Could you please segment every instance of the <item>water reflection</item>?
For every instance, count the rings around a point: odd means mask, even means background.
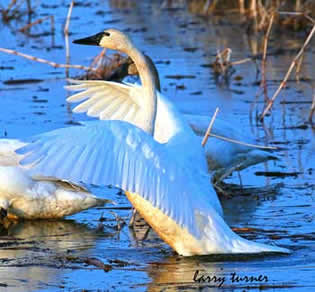
[[[192,259],[194,258],[183,258],[174,256],[166,258],[163,262],[159,263],[153,263],[148,266],[148,274],[152,281],[148,286],[148,291],[152,292],[164,290],[162,289],[167,287],[167,291],[179,291],[180,286],[186,290],[184,291],[195,291],[197,286],[193,281],[194,274],[197,268],[203,271],[205,268],[202,262],[200,262],[200,258]],[[207,271],[218,275],[221,274],[220,268],[214,264],[211,268],[207,269]]]
[[[91,249],[95,246],[99,233],[95,230],[91,229],[85,225],[70,220],[56,221],[46,221],[28,221],[20,222],[9,227],[7,236],[0,237],[0,275],[1,283],[5,283],[9,287],[10,291],[28,291],[38,289],[44,285],[56,285],[60,280],[63,275],[61,267],[65,267],[70,266],[64,258],[74,253],[81,256],[89,256]]]
[[[250,267],[245,271],[239,268],[240,262],[247,262],[253,260],[259,260],[258,256],[230,255],[218,255],[214,256],[206,256],[186,258],[175,256],[165,258],[164,262],[152,263],[148,266],[148,274],[152,281],[148,286],[148,291],[153,292],[166,290],[169,291],[180,291],[182,290],[191,292],[196,290],[209,291],[221,291],[222,288],[244,288],[250,286],[253,288],[257,285],[264,284],[268,281],[268,276],[265,271]],[[253,280],[252,284],[247,282],[244,277],[255,277],[258,281]],[[243,277],[244,281],[239,280]]]
[[[291,256],[265,260],[253,259],[247,262],[226,260],[220,263],[199,258],[185,259],[175,256],[165,257],[165,251],[169,255],[172,251],[153,232],[149,233],[146,241],[141,242],[146,230],[142,229],[135,235],[124,228],[119,239],[101,241],[97,232],[85,225],[71,221],[49,222],[23,222],[8,229],[9,235],[0,237],[0,283],[7,283],[9,291],[44,290],[62,290],[56,286],[68,271],[68,288],[72,291],[76,282],[78,288],[107,288],[109,283],[116,285],[117,290],[131,290],[121,288],[129,285],[150,282],[149,291],[174,290],[201,290],[191,281],[195,270],[219,273],[237,270],[244,272],[257,265],[257,273],[263,270],[281,285],[292,279],[310,291],[314,286],[313,276],[314,250],[312,242],[303,235],[312,235],[314,218],[310,215],[314,208],[314,156],[315,142],[313,129],[289,129],[304,123],[308,116],[314,84],[315,73],[314,66],[314,40],[305,53],[300,75],[300,84],[290,80],[277,101],[283,101],[273,108],[272,116],[267,118],[263,126],[254,119],[263,106],[263,97],[259,98],[253,109],[253,126],[249,128],[248,117],[249,109],[258,91],[256,65],[250,62],[235,67],[236,71],[228,87],[220,88],[214,81],[211,68],[202,66],[212,62],[217,51],[227,47],[232,49],[232,61],[238,60],[262,53],[262,36],[248,34],[236,19],[219,16],[200,17],[202,7],[192,6],[212,1],[191,1],[191,5],[181,5],[184,1],[154,1],[100,0],[87,7],[79,4],[74,7],[70,28],[71,32],[78,35],[90,35],[92,26],[98,29],[111,26],[127,31],[142,49],[154,59],[160,72],[163,92],[176,103],[178,108],[187,113],[212,115],[216,106],[220,107],[220,117],[234,124],[240,123],[239,129],[246,135],[254,135],[258,142],[288,148],[279,152],[282,161],[269,165],[269,170],[304,172],[296,178],[267,178],[255,176],[255,167],[241,172],[244,185],[262,186],[281,182],[285,184],[280,193],[276,190],[266,195],[263,188],[241,197],[234,191],[235,198],[223,201],[225,218],[232,227],[252,227],[261,229],[254,234],[246,234],[262,241],[276,240],[279,245],[285,245],[294,251]],[[1,84],[1,121],[1,135],[5,132],[11,137],[28,136],[61,127],[68,121],[63,83],[55,77],[65,78],[62,70],[53,69],[12,56],[0,54],[2,66],[14,66],[13,70],[1,70],[2,80],[27,78],[31,75],[46,80],[38,86],[33,84],[17,87]],[[271,37],[268,50],[267,66],[268,96],[272,95],[282,79],[297,51],[304,41],[304,36],[281,33]],[[139,263],[155,262],[148,265],[149,280],[145,272],[131,270],[115,270],[100,277],[96,270],[91,270],[88,285],[86,270],[66,270],[68,263],[58,260],[56,256],[67,254],[67,249],[83,256],[93,255],[105,261],[109,258]],[[25,38],[3,27],[2,33],[8,47],[43,58],[63,63],[64,55],[60,49],[42,50],[50,45],[50,36],[34,39]],[[71,48],[72,63],[88,65],[91,57],[99,53],[96,49],[76,46]],[[38,14],[55,14],[57,27],[63,27],[67,8],[62,1],[56,1],[58,7],[53,10],[38,5]],[[74,218],[87,222],[99,217],[100,210],[88,210],[94,217],[78,214]],[[47,100],[46,104],[39,104],[42,115],[35,115],[33,96]],[[166,78],[169,74],[193,75],[197,78],[179,80]],[[62,33],[56,35],[56,45],[64,45],[64,39]],[[49,29],[50,24],[45,22],[33,30]],[[117,211],[119,216],[127,216],[129,211]],[[239,183],[236,174],[229,182]],[[123,199],[114,198],[119,204],[127,202]],[[244,78],[237,81],[233,79],[236,75]],[[177,85],[184,85],[185,89],[177,89]],[[140,286],[139,290],[143,291],[146,286]],[[25,24],[17,24],[17,29]],[[107,237],[103,232],[101,238]],[[74,71],[73,76],[80,74]]]

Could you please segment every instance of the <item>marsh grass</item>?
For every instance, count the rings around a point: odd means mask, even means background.
[[[308,35],[303,45],[296,56],[295,56],[290,65],[288,70],[280,84],[276,91],[274,93],[270,100],[269,99],[266,101],[266,105],[261,115],[260,116],[260,121],[263,121],[264,118],[273,106],[274,102],[282,89],[286,86],[287,81],[291,74],[294,68],[296,68],[296,73],[297,75],[299,71],[298,69],[300,65],[299,65],[300,60],[302,60],[303,56],[304,53],[306,48],[310,42],[315,32],[315,24],[314,24],[312,29]],[[311,115],[312,113],[312,108],[311,110]]]
[[[97,56],[94,59],[90,66],[86,66],[70,64],[69,30],[71,16],[74,5],[74,1],[71,1],[69,5],[66,21],[64,29],[66,64],[57,63],[53,61],[48,60],[27,54],[14,50],[4,48],[0,48],[0,51],[6,53],[22,57],[26,59],[48,65],[57,68],[65,68],[66,77],[69,78],[69,69],[74,69],[85,70],[84,74],[79,76],[80,79],[88,79],[117,80],[121,80],[128,75],[128,67],[132,62],[130,58],[124,57],[120,54],[115,54],[110,57],[106,55],[104,50]],[[51,23],[52,47],[54,46],[55,22],[54,15],[49,15],[31,22],[30,20],[32,15],[34,14],[30,0],[12,0],[7,7],[0,6],[0,9],[3,23],[7,23],[14,19],[19,19],[26,15],[29,15],[29,22],[17,30],[31,37],[30,29],[35,26],[40,24],[49,19]]]
[[[279,0],[231,0],[210,1],[204,0],[187,0],[186,4],[189,11],[195,14],[206,16],[216,15],[217,16],[225,16],[229,14],[239,14],[243,24],[245,24],[255,31],[260,31],[268,27],[270,16],[276,11],[280,12],[283,11],[290,11],[290,13],[284,16],[280,13],[275,16],[275,23],[280,26],[292,30],[297,31],[304,30],[305,28],[310,26],[308,20],[303,16],[307,15],[315,18],[315,5],[314,1],[306,0],[279,1]],[[169,1],[169,3],[177,2],[179,1],[174,0]]]
[[[28,18],[28,23],[31,23],[31,19],[33,14],[34,14],[34,8],[32,8],[31,0],[11,0],[7,6],[0,4],[0,12],[2,17],[2,21],[5,23],[9,23],[12,19],[13,20],[19,19],[25,16],[29,17]]]

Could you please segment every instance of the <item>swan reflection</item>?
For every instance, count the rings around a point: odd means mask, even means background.
[[[0,237],[0,275],[1,283],[7,286],[10,291],[31,291],[52,285],[57,288],[55,283],[60,283],[60,279],[64,276],[64,270],[59,268],[71,265],[65,260],[67,255],[71,255],[75,252],[76,257],[88,257],[97,240],[100,235],[99,231],[90,228],[86,225],[71,220],[51,221],[44,220],[42,221],[27,221],[19,222],[9,227],[6,235]]]

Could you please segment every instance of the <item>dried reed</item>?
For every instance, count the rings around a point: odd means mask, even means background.
[[[191,13],[206,16],[213,14],[217,17],[222,16],[224,17],[228,14],[232,14],[239,13],[243,23],[248,24],[248,28],[252,28],[254,32],[260,31],[268,27],[270,16],[274,11],[279,11],[285,9],[294,11],[284,19],[279,17],[274,20],[276,24],[295,30],[300,30],[309,25],[307,23],[303,17],[296,18],[297,13],[302,16],[306,14],[314,13],[315,6],[315,2],[310,0],[283,1],[261,0],[247,0],[249,1],[241,0],[235,1],[227,0],[214,1],[204,0],[189,0],[187,7]],[[175,0],[168,0],[168,7],[172,7],[174,2],[180,2]]]
[[[208,139],[210,135],[211,131],[212,128],[217,115],[219,111],[219,108],[217,107],[213,116],[210,122],[206,132],[203,138],[202,143],[201,143],[203,147],[204,147],[207,142]]]
[[[51,27],[51,31],[52,41],[51,43],[53,47],[55,42],[54,40],[55,32],[55,24],[54,15],[51,15],[44,17],[36,20],[36,21],[29,23],[18,30],[21,32],[25,33],[32,27],[38,24],[40,24],[44,22],[45,20],[50,19]]]
[[[209,136],[229,142],[236,144],[237,144],[249,147],[254,148],[265,150],[276,150],[279,148],[272,146],[268,146],[260,145],[249,143],[244,142],[234,139],[211,133],[209,133]]]
[[[10,54],[19,56],[30,60],[33,61],[49,65],[56,68],[71,68],[84,70],[89,71],[95,71],[98,69],[96,68],[88,67],[80,65],[66,64],[61,64],[50,61],[40,58],[36,57],[13,50],[4,48],[0,48],[0,51]]]
[[[229,48],[227,48],[222,51],[217,53],[217,55],[214,63],[213,64],[213,68],[216,74],[221,74],[224,76],[226,76],[229,68],[230,68],[230,60],[232,52],[233,51]]]
[[[19,29],[20,32],[24,32],[30,29],[32,26],[43,23],[45,20],[50,19],[51,23],[51,31],[52,31],[56,30],[54,28],[54,16],[52,15],[48,15],[48,16],[38,19],[26,25]]]
[[[263,53],[261,67],[261,77],[262,75],[261,83],[260,85],[263,90],[265,102],[268,102],[269,100],[267,92],[266,75],[266,64],[267,52],[268,42],[274,18],[274,13],[273,13],[270,19],[268,27],[264,36],[263,49]]]
[[[260,117],[260,121],[262,121],[273,105],[274,102],[277,97],[282,89],[283,88],[284,88],[289,77],[291,73],[294,68],[298,63],[298,61],[301,57],[304,52],[306,47],[309,43],[312,37],[315,32],[315,24],[305,41],[302,47],[298,53],[293,60],[284,78],[277,89],[265,108],[263,112]]]
[[[4,48],[0,48],[0,51],[10,54],[20,56],[33,61],[49,65],[56,68],[66,68],[66,77],[69,78],[69,68],[80,69],[87,71],[83,79],[122,79],[128,75],[128,68],[131,63],[129,59],[117,54],[110,58],[105,55],[105,49],[97,56],[89,67],[80,65],[74,65],[70,64],[69,32],[69,28],[71,16],[74,4],[74,1],[72,0],[69,6],[65,25],[64,30],[65,42],[66,60],[66,64],[61,64],[26,54],[13,50]],[[54,16],[48,16],[30,23],[24,26],[20,30],[21,32],[25,32],[33,26],[41,23],[46,20],[50,18],[51,20],[52,31],[52,35],[54,35],[55,28],[54,27]],[[5,12],[2,11],[2,13],[9,13],[13,8],[16,9],[18,3],[16,0],[12,0]],[[26,4],[30,5],[30,1]]]
[[[312,103],[308,119],[311,124],[313,123],[313,115],[315,111],[315,91],[313,87],[313,94]]]
[[[79,78],[89,80],[97,80],[99,79],[104,80],[121,81],[125,77],[129,75],[128,70],[129,67],[132,63],[131,59],[120,54],[115,54],[111,56],[108,56],[105,54],[106,50],[102,50],[100,54],[96,56],[90,66],[95,66],[95,70],[88,72]]]
[[[69,39],[69,30],[70,20],[72,12],[72,10],[74,5],[74,1],[72,0],[69,6],[67,17],[64,29],[65,42],[66,52],[66,64],[69,64],[70,62],[70,56]],[[66,68],[66,77],[69,78],[69,68]]]
[[[6,9],[2,9],[1,12],[3,21],[7,22],[8,21],[12,18],[13,13],[12,12],[10,16],[10,13],[13,7],[17,2],[17,0],[11,0],[11,1]]]
[[[21,12],[20,8],[22,5],[24,1],[24,0],[19,1],[15,0],[11,0],[11,1],[6,9],[1,9],[2,20],[5,22],[9,22],[10,20],[18,18],[26,13]],[[31,16],[33,12],[32,9],[30,0],[26,0],[27,10],[26,12],[28,16],[28,21],[31,22]]]

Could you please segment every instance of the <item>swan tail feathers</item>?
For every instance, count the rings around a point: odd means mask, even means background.
[[[232,231],[229,226],[225,223],[221,216],[214,211],[205,215],[199,211],[195,213],[196,222],[200,231],[201,235],[200,241],[204,254],[209,254],[213,253],[220,254],[245,254],[268,253],[283,253],[287,254],[291,252],[288,249],[280,247],[256,242],[245,239],[241,237]]]

